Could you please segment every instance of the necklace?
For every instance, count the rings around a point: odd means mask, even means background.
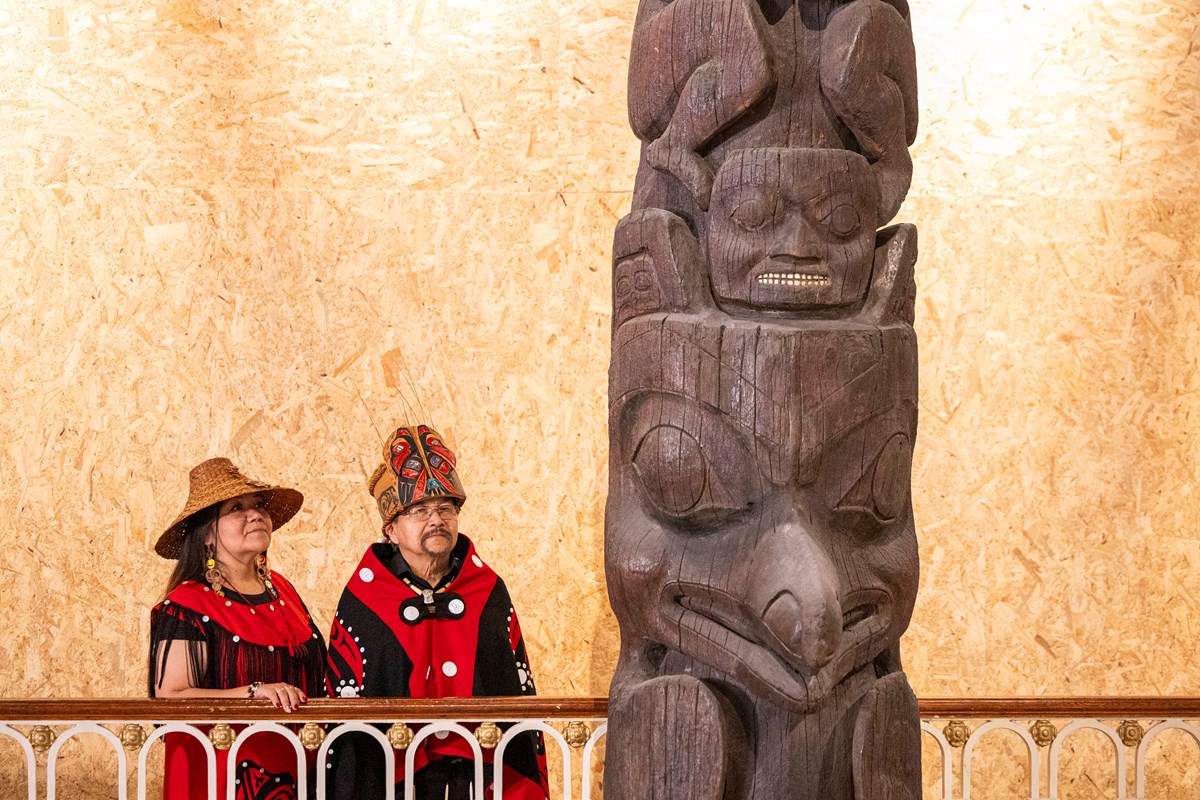
[[[401,580],[415,593],[422,598],[425,605],[432,605],[434,602],[434,593],[441,590],[434,589],[422,588],[418,586],[407,575],[401,576]]]
[[[287,615],[283,613],[283,622],[288,631],[281,630],[275,623],[273,614],[265,614],[261,617],[271,629],[280,637],[280,641],[284,643],[290,642],[295,637],[291,635],[292,627]],[[222,584],[237,595],[248,608],[251,614],[257,616],[256,606],[247,596],[237,589],[218,566],[215,570]],[[277,595],[272,598],[272,593],[268,591],[264,581],[259,580],[264,583],[264,591],[270,599],[266,604],[270,612],[276,612],[275,602],[281,602]]]

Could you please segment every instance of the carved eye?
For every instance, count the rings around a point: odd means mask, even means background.
[[[645,497],[659,514],[697,532],[718,526],[752,509],[760,489],[752,477],[758,474],[730,431],[708,431],[705,436],[708,448],[692,433],[670,424],[659,424],[647,431],[640,440],[631,460]],[[726,441],[718,441],[720,434],[728,436]]]
[[[627,298],[632,292],[644,290],[649,282],[648,259],[644,253],[639,253],[619,261],[615,270],[615,293],[618,298]]]
[[[656,506],[674,516],[684,515],[699,503],[707,483],[708,465],[700,444],[691,434],[677,427],[660,424],[647,432],[640,441],[632,459],[632,463],[647,493]]]
[[[730,215],[732,220],[742,229],[749,232],[757,231],[766,225],[774,217],[775,204],[765,197],[752,197],[739,203],[732,211]]]
[[[910,487],[911,452],[908,437],[903,435],[896,435],[890,439],[876,460],[872,484],[872,494],[877,512],[883,519],[894,519],[903,511]]]
[[[823,221],[828,225],[831,231],[839,237],[846,238],[858,232],[861,224],[861,218],[856,208],[852,204],[845,203],[835,207]]]
[[[844,531],[870,535],[898,517],[905,510],[909,489],[912,450],[908,435],[896,434],[889,439],[876,458],[833,510],[833,515],[839,527]]]
[[[618,262],[614,275],[615,285],[615,294],[618,299],[626,299],[633,295],[647,295],[653,293],[656,297],[658,285],[653,269],[653,262],[643,253]]]

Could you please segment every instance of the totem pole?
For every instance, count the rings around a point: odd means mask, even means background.
[[[917,404],[917,357],[913,321],[916,231],[910,224],[888,227],[909,188],[917,113],[915,61],[907,0],[641,0],[633,36],[629,86],[630,124],[643,143],[632,212],[617,225],[614,244],[612,361],[610,371],[610,485],[606,519],[606,561],[610,598],[621,627],[621,655],[612,684],[605,789],[608,800],[917,800],[921,792],[918,707],[900,663],[899,640],[912,615],[919,571],[909,483]]]

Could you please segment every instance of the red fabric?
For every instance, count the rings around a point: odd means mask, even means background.
[[[506,765],[503,766],[503,777],[502,796],[504,800],[545,800],[549,797],[547,772],[544,755],[540,760],[542,786],[537,785],[519,772]],[[494,791],[492,786],[487,786],[486,793],[490,798]],[[485,749],[484,754],[492,752]]]
[[[496,582],[496,574],[485,566],[476,566],[474,547],[472,543],[459,574],[448,587],[463,598],[466,609],[463,618],[458,620],[427,620],[416,626],[407,625],[400,620],[399,605],[414,596],[414,590],[390,572],[368,548],[345,588],[375,611],[386,624],[415,666],[409,681],[409,696],[416,698],[473,697],[475,654],[479,631],[480,614]],[[460,736],[451,735],[444,739],[431,737],[423,741],[418,748],[414,768],[420,770],[431,758],[450,756],[474,757],[470,747]],[[353,636],[347,633],[335,617],[330,644],[356,665],[356,680],[363,686],[362,654],[353,644]],[[403,778],[403,760],[397,759],[397,782]],[[446,675],[446,664],[454,664],[454,675]],[[364,575],[370,575],[371,581],[364,580]]]
[[[170,593],[167,602],[176,604],[208,617],[214,622],[247,642],[264,646],[287,647],[306,643],[311,636],[311,624],[303,603],[291,584],[278,573],[271,571],[271,582],[279,594],[277,601],[261,606],[253,607],[218,596],[209,586],[193,581],[186,581]],[[226,596],[231,590],[225,589]]]
[[[255,734],[238,749],[238,763],[243,766],[239,773],[239,781],[235,788],[235,800],[291,800],[297,796],[295,779],[296,759],[293,747],[280,734],[266,732]],[[187,734],[171,733],[164,736],[164,800],[207,800],[207,763],[202,746],[195,738]],[[216,750],[217,797],[223,800],[228,772],[228,751]],[[201,732],[207,734],[211,726],[202,726]],[[312,762],[312,755],[306,753],[306,762]],[[239,732],[246,726],[233,726]],[[306,772],[312,764],[306,763]]]
[[[202,616],[199,625],[218,625],[252,646],[279,648],[283,652],[307,644],[313,635],[311,621],[299,596],[289,582],[273,571],[270,580],[280,596],[276,600],[253,607],[220,597],[206,585],[188,581],[173,590],[160,609],[167,610],[172,604]],[[235,789],[235,800],[289,800],[296,797],[296,757],[294,747],[280,734],[265,732],[255,734],[240,747],[238,753],[238,783]],[[207,761],[203,747],[195,738],[186,734],[172,733],[164,736],[164,800],[207,800]],[[277,675],[250,674],[246,647],[237,647],[237,676],[233,685],[213,688],[232,688],[260,681],[267,683],[281,680]],[[228,769],[228,751],[216,750],[217,798],[224,798]],[[306,772],[311,768],[312,754],[306,753]],[[246,726],[234,726],[239,733]],[[207,735],[209,726],[200,728]]]
[[[413,626],[402,622],[399,606],[419,593],[395,575],[368,548],[344,590],[366,605],[386,626],[414,665],[408,683],[408,696],[420,698],[473,697],[476,670],[497,667],[476,662],[482,614],[498,582],[497,574],[480,559],[471,540],[459,573],[443,590],[460,595],[466,608],[460,619],[426,619]],[[381,696],[364,677],[363,653],[351,621],[344,620],[340,606],[330,633],[329,647],[351,670],[363,696]],[[414,757],[414,771],[419,771],[433,759],[457,756],[473,759],[472,747],[458,734],[450,734],[443,738],[432,735],[421,742]],[[504,800],[545,800],[547,791],[506,765],[504,769]],[[507,630],[502,632],[514,655],[523,644],[516,614],[510,609]],[[396,782],[403,780],[405,751],[396,751]],[[544,755],[538,758],[543,787],[547,783]],[[495,751],[484,749],[483,762],[492,764]],[[327,685],[330,696],[338,696],[334,685]],[[386,665],[371,665],[373,670],[386,669]]]

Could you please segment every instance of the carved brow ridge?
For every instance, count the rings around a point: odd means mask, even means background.
[[[771,182],[750,180],[744,181],[732,180],[728,182],[722,181],[722,189],[735,190],[769,187],[778,191],[781,197],[795,204],[802,204],[809,207],[815,206],[829,197],[840,195],[853,196],[855,188],[848,171],[840,170],[810,182],[791,188],[782,180]]]

